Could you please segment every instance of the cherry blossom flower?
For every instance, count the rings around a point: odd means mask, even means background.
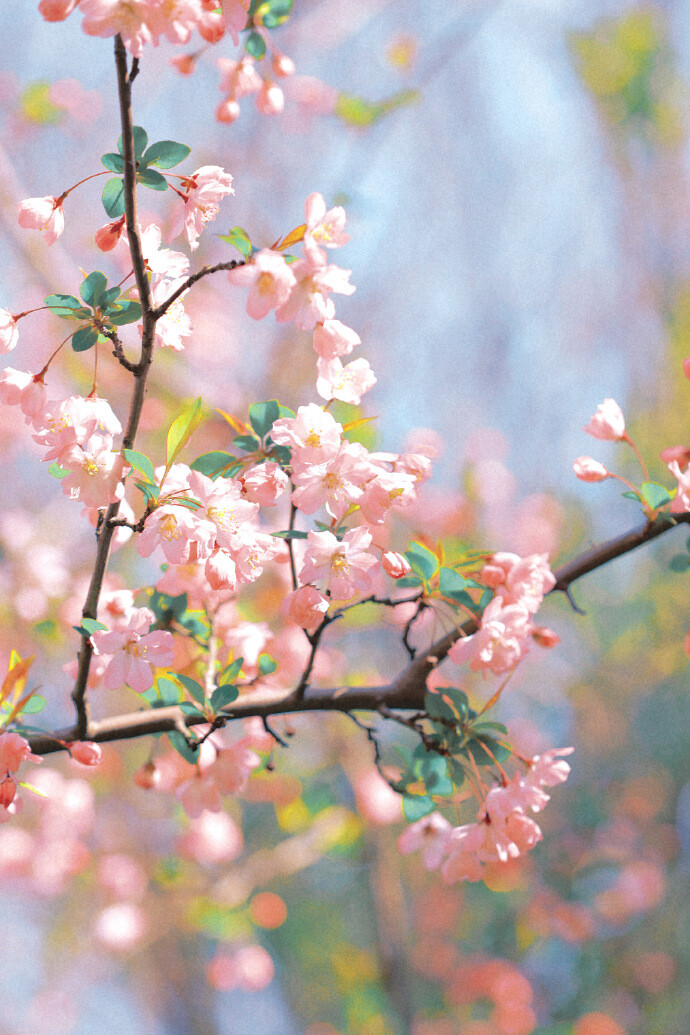
[[[345,245],[351,238],[344,231],[346,216],[345,210],[339,206],[327,211],[325,201],[320,193],[313,193],[305,201],[305,213],[306,229],[304,237],[304,251],[307,256],[317,261],[325,261],[325,255],[320,248],[336,248]]]
[[[167,308],[161,319],[157,321],[155,331],[155,344],[163,348],[169,348],[175,351],[181,351],[184,347],[184,340],[191,335],[193,328],[191,320],[184,307],[183,299],[186,291]],[[155,280],[151,289],[151,300],[155,308],[165,302],[184,281],[184,278],[173,281],[161,278]],[[139,328],[143,333],[143,324],[139,324]],[[174,256],[181,253],[169,252]]]
[[[583,430],[596,438],[606,440],[622,440],[625,436],[625,423],[624,416],[618,404],[612,399],[608,398],[598,406],[597,410]]]
[[[181,565],[189,561],[192,548],[194,547],[195,559],[208,557],[212,551],[215,538],[215,528],[212,522],[207,519],[199,518],[195,512],[181,505],[166,505],[156,509],[146,520],[143,530],[137,539],[137,548],[141,556],[148,557],[156,547],[160,547],[167,561],[174,565]]]
[[[65,745],[70,752],[71,757],[80,764],[87,766],[96,766],[102,763],[102,750],[99,744],[87,741],[82,741],[78,742],[72,742]]]
[[[288,446],[293,450],[293,467],[306,466],[325,462],[335,456],[341,446],[342,426],[327,412],[315,403],[298,408],[296,418],[281,418],[275,422],[271,430],[271,438],[276,444]]]
[[[372,534],[364,525],[348,531],[340,542],[331,532],[309,532],[307,538],[308,544],[302,568],[299,574],[300,580],[305,583],[325,579],[332,597],[337,600],[349,600],[358,592],[367,592],[371,590],[370,571],[378,566],[378,561],[373,555],[367,552],[372,540]]]
[[[265,80],[257,94],[255,103],[258,110],[265,115],[271,115],[278,114],[284,110],[284,94],[280,87],[270,80]]]
[[[46,403],[47,391],[43,380],[37,382],[33,374],[6,367],[0,374],[0,401],[8,405],[19,405],[26,418],[27,423],[39,418],[45,409]]]
[[[329,295],[335,293],[350,295],[357,289],[348,282],[352,271],[342,269],[334,264],[319,264],[310,258],[297,261],[291,268],[296,279],[296,284],[286,302],[276,310],[276,318],[280,323],[293,321],[300,330],[312,330],[317,324],[333,318],[335,314],[335,306]]]
[[[356,332],[336,319],[330,319],[316,325],[313,334],[313,345],[316,352],[323,360],[330,361],[337,357],[351,353],[354,346],[361,344],[361,339]]]
[[[382,557],[382,566],[385,572],[392,578],[397,580],[407,576],[412,571],[409,563],[403,555],[392,551],[386,551]]]
[[[686,467],[685,471],[682,471],[678,462],[674,460],[668,463],[669,470],[678,481],[677,493],[671,503],[669,509],[671,513],[682,513],[690,510],[690,465]]]
[[[326,400],[335,399],[355,405],[359,405],[363,395],[373,387],[377,380],[368,361],[362,357],[344,366],[337,356],[331,360],[317,359],[318,376],[316,386],[318,394]]]
[[[371,477],[371,465],[362,460],[357,449],[348,442],[344,442],[335,456],[323,463],[300,467],[293,475],[293,482],[296,487],[291,496],[292,502],[302,512],[310,515],[314,513],[324,504],[330,516],[339,520],[344,517],[350,506],[359,500],[363,493],[363,487]]]
[[[102,508],[121,499],[124,494],[123,475],[128,466],[120,453],[104,448],[101,436],[95,435],[82,446],[77,445],[61,454],[60,464],[70,472],[61,481],[62,492],[73,500],[79,500],[87,507]]]
[[[264,507],[274,506],[289,484],[289,479],[278,463],[269,461],[252,468],[239,478],[242,485],[242,493],[250,501]]]
[[[526,779],[539,785],[554,786],[559,783],[565,782],[570,772],[570,767],[568,763],[558,759],[573,753],[573,746],[561,749],[552,749],[541,755],[534,755],[530,762],[530,767]]]
[[[270,311],[286,302],[297,280],[282,255],[267,248],[256,253],[251,261],[228,272],[228,278],[231,283],[250,287],[246,307],[247,314],[256,320],[263,319]]]
[[[271,57],[271,68],[273,73],[276,77],[281,78],[292,76],[295,71],[295,65],[291,58],[281,52],[274,50]]]
[[[45,242],[49,246],[53,245],[64,230],[64,214],[60,200],[54,196],[48,196],[41,198],[33,198],[22,201],[20,205],[18,222],[23,229],[35,229],[44,233]]]
[[[437,869],[448,852],[449,840],[452,829],[451,825],[439,812],[433,812],[413,823],[399,836],[397,846],[402,854],[407,854],[421,849],[423,862],[426,869],[431,870]]]
[[[586,482],[597,482],[612,476],[604,465],[589,456],[579,456],[573,463],[573,469],[577,478]]]
[[[185,231],[191,250],[198,248],[198,238],[208,222],[214,219],[219,211],[219,202],[229,194],[235,194],[232,185],[232,176],[217,166],[204,166],[194,172],[183,184],[186,191],[183,208],[177,212],[169,236],[170,241]]]
[[[483,612],[480,628],[477,633],[457,640],[448,653],[449,658],[459,664],[469,661],[472,670],[488,669],[496,674],[500,674],[513,668],[529,649],[531,628],[530,614],[524,607],[514,604],[505,606],[501,596],[493,598]]]
[[[329,600],[313,586],[307,585],[299,588],[285,597],[281,604],[281,613],[302,627],[309,633],[313,633],[320,624],[329,606]]]
[[[41,0],[37,8],[45,20],[49,22],[57,22],[66,19],[78,4],[79,0]]]
[[[150,223],[144,227],[140,227],[140,237],[143,256],[147,269],[157,276],[168,278],[176,283],[168,285],[168,294],[172,293],[180,280],[186,276],[189,270],[189,258],[182,253],[166,248],[161,248],[162,234],[161,228],[155,223]]]
[[[125,628],[114,631],[99,631],[92,634],[91,641],[97,654],[111,657],[102,679],[107,689],[116,689],[126,683],[137,692],[143,692],[153,685],[152,665],[164,667],[173,663],[173,636],[169,631],[146,632],[155,621],[155,615],[147,608],[137,608],[132,613]]]
[[[238,62],[225,58],[219,58],[216,63],[221,72],[221,80],[218,87],[234,101],[255,92],[261,88],[263,81],[256,69],[253,58],[249,55],[245,55]]]
[[[6,354],[15,348],[18,341],[18,326],[15,316],[7,310],[0,308],[0,353]]]
[[[519,604],[532,614],[536,614],[543,600],[544,595],[554,587],[556,580],[548,564],[548,554],[533,554],[523,558],[516,554],[505,552],[496,552],[481,572],[482,581],[495,590],[496,594],[502,598],[505,604]]]

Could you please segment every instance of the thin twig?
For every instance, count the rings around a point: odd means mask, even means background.
[[[190,288],[195,283],[204,277],[219,271],[228,271],[246,265],[245,261],[232,260],[228,262],[218,263],[214,265],[204,267],[195,273],[189,276],[170,296],[153,311],[152,316],[156,321],[160,319],[174,302]]]

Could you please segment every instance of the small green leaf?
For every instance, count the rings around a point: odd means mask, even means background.
[[[190,468],[199,472],[212,479],[217,477],[231,464],[237,460],[233,455],[219,451],[213,451],[202,455],[197,458],[190,464]]]
[[[675,554],[670,560],[667,567],[672,571],[678,573],[684,573],[690,569],[690,555],[686,554]]]
[[[359,128],[368,127],[385,113],[385,106],[381,104],[373,104],[356,95],[344,93],[340,93],[337,99],[333,113],[349,125]]]
[[[135,485],[142,493],[147,503],[152,501],[155,502],[158,500],[160,493],[160,487],[146,482],[136,481]]]
[[[97,631],[103,631],[107,630],[107,626],[104,624],[94,619],[88,618],[83,618],[81,622],[81,628],[85,630],[87,635],[91,635]]]
[[[640,500],[640,495],[636,492],[635,492],[629,490],[622,493],[621,496],[625,498],[631,499],[637,502]]]
[[[181,702],[179,707],[184,714],[195,718],[196,719],[203,720],[206,715],[190,702]]]
[[[72,347],[75,352],[85,352],[95,345],[98,339],[98,333],[90,326],[86,326],[78,329],[72,336]]]
[[[187,761],[194,764],[198,761],[200,750],[200,746],[190,747],[186,739],[177,731],[170,731],[167,735],[172,747]]]
[[[168,189],[168,182],[162,174],[153,169],[147,169],[137,173],[137,182],[146,187],[159,191],[164,191]]]
[[[239,695],[239,691],[235,685],[222,685],[215,689],[211,697],[210,706],[216,713],[235,701]]]
[[[445,720],[456,726],[461,720],[455,711],[451,703],[444,698],[442,689],[437,692],[427,692],[425,695],[425,710],[429,718]]]
[[[490,737],[480,735],[468,741],[464,746],[463,753],[470,755],[478,765],[490,765],[494,764],[494,760],[500,763],[511,757],[511,750]]]
[[[77,310],[81,309],[81,303],[75,296],[64,294],[54,294],[44,298],[44,303],[51,311],[55,315],[62,318],[74,318]]]
[[[197,398],[192,405],[173,421],[168,431],[167,440],[166,465],[170,467],[189,441],[194,431],[201,421],[202,411],[202,405],[201,398]]]
[[[101,271],[94,271],[85,278],[80,287],[80,294],[83,301],[94,309],[99,306],[101,298],[107,287],[107,278]]]
[[[171,672],[170,675],[174,676],[185,688],[192,697],[202,706],[206,704],[206,697],[203,689],[199,683],[190,677],[179,673],[175,673]]]
[[[434,811],[436,807],[431,798],[426,795],[422,796],[403,794],[403,810],[406,820],[411,823]]]
[[[396,588],[409,588],[418,587],[422,584],[420,579],[415,576],[407,576],[396,581]]]
[[[231,229],[227,235],[218,235],[220,239],[236,248],[245,258],[249,257],[252,251],[252,247],[250,239],[247,233],[240,227],[236,226]]]
[[[440,567],[440,573],[439,590],[442,595],[452,600],[456,600],[464,603],[468,595],[466,591],[468,585],[473,585],[455,570],[445,567]]]
[[[36,714],[42,711],[45,706],[46,702],[45,698],[37,694],[32,694],[32,695],[22,708],[21,715]]]
[[[143,155],[147,147],[148,139],[146,132],[141,126],[133,126],[133,135],[135,154],[137,159]],[[123,140],[121,135],[117,144],[119,153],[123,155]]]
[[[156,682],[158,693],[158,698],[167,706],[180,704],[182,694],[179,685],[171,679],[164,677],[159,677]]]
[[[260,439],[263,439],[270,431],[275,421],[279,419],[280,415],[280,409],[277,400],[271,400],[266,402],[252,404],[249,408],[249,417],[252,428]]]
[[[267,675],[272,673],[276,670],[278,666],[275,660],[274,660],[267,654],[263,653],[259,655],[258,664],[259,672],[263,675]]]
[[[48,470],[51,475],[52,476],[58,479],[62,479],[70,473],[70,471],[61,467],[57,461],[55,461],[49,466]]]
[[[285,540],[308,539],[308,533],[304,531],[294,530],[288,530],[284,531],[280,531],[269,533],[273,536]]]
[[[107,312],[107,318],[110,323],[116,326],[121,326],[135,322],[141,319],[142,315],[142,311],[141,304],[137,301],[124,299],[115,306],[110,307]]]
[[[424,753],[417,761],[416,771],[425,784],[428,794],[442,796],[450,796],[453,792],[453,785],[448,773],[446,758],[432,751],[427,751],[425,744],[419,745]]]
[[[116,285],[106,290],[101,294],[100,305],[102,309],[105,309],[117,300],[120,296],[121,291],[120,286]]]
[[[641,485],[640,489],[642,497],[652,509],[656,509],[670,502],[672,498],[667,489],[662,484],[651,482],[646,482]]]
[[[105,168],[111,171],[119,174],[123,174],[124,168],[124,162],[122,157],[120,154],[112,153],[108,153],[101,156],[101,161]]]
[[[236,447],[246,452],[253,452],[258,450],[260,445],[259,441],[253,436],[246,435],[242,436],[236,436],[233,441]]]
[[[268,29],[273,29],[278,27],[286,21],[292,11],[294,0],[270,0],[270,10],[263,15],[262,20],[264,26]]]
[[[133,468],[141,472],[151,483],[155,483],[155,476],[152,461],[145,455],[132,449],[123,449],[123,455],[129,465]]]
[[[189,156],[191,148],[183,144],[168,140],[153,143],[144,153],[142,159],[142,164],[148,166],[152,165],[166,169],[174,167]]]
[[[241,671],[244,659],[240,657],[234,661],[221,672],[218,678],[218,687],[233,683]]]
[[[107,214],[113,219],[121,217],[125,213],[124,194],[124,181],[118,178],[108,179],[104,187],[102,195],[102,203]]]
[[[404,555],[410,564],[412,568],[424,581],[428,581],[435,575],[439,568],[439,561],[436,555],[420,543],[413,542]]]
[[[264,38],[258,33],[252,32],[245,41],[245,49],[250,55],[256,59],[260,59],[263,58],[266,52],[266,44]]]

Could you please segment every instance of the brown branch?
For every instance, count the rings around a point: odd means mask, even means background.
[[[206,276],[224,270],[228,271],[246,265],[244,260],[234,260],[204,267],[190,276],[162,303],[153,311],[152,316],[156,321],[162,317],[171,305],[195,283]]]

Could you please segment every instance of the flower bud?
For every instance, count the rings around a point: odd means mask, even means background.
[[[14,799],[16,794],[17,786],[16,781],[8,774],[0,784],[0,807],[8,808]]]
[[[277,51],[272,54],[271,67],[274,75],[278,78],[287,77],[293,75],[295,71],[295,66],[293,61],[288,56]]]
[[[155,763],[152,761],[147,763],[138,769],[133,776],[133,782],[139,787],[147,790],[155,787],[158,782],[158,773],[156,769]]]
[[[608,398],[598,406],[597,410],[583,430],[597,439],[620,441],[625,435],[625,422],[623,414],[618,404],[612,399]]]
[[[554,631],[547,627],[536,627],[532,633],[533,640],[540,646],[546,648],[552,648],[558,645],[561,641],[560,636]]]
[[[604,465],[590,457],[582,456],[574,460],[573,467],[574,472],[579,479],[588,482],[597,482],[612,477]]]
[[[258,93],[256,99],[256,106],[261,113],[267,115],[273,115],[282,112],[284,107],[284,98],[283,91],[275,84],[269,81],[265,81]]]
[[[382,561],[382,566],[385,572],[392,578],[397,580],[410,574],[411,569],[410,565],[404,556],[392,551],[390,551],[383,554]]]
[[[95,242],[97,246],[101,251],[106,252],[113,249],[121,237],[125,227],[125,216],[122,217],[101,227],[95,234]]]
[[[227,124],[233,123],[240,116],[240,105],[233,97],[229,97],[217,107],[215,115],[217,121]]]
[[[99,765],[102,761],[102,749],[96,742],[71,742],[66,745],[73,759],[83,765],[90,766],[94,766]]]

